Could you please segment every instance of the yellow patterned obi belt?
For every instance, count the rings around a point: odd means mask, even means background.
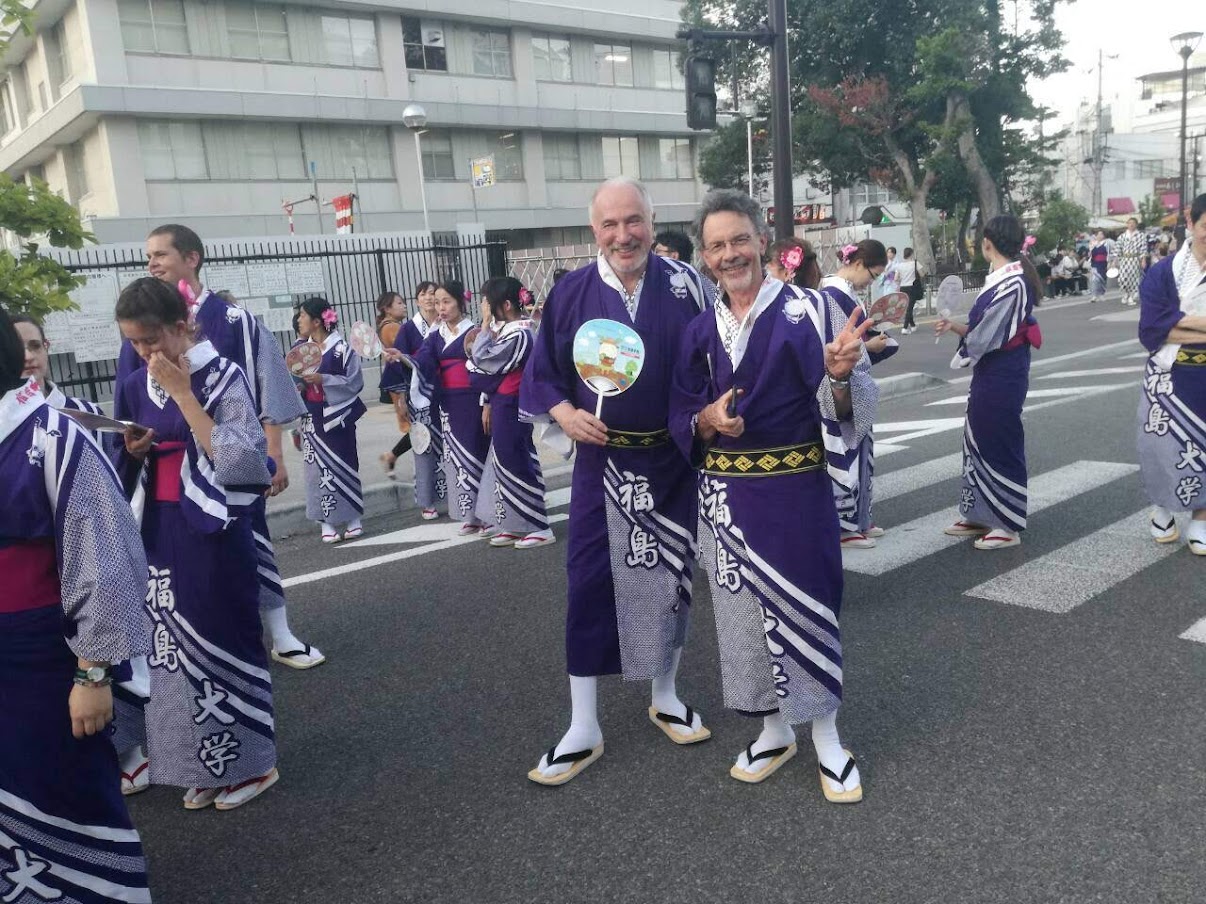
[[[764,449],[741,450],[729,449],[709,449],[704,457],[703,472],[709,475],[731,477],[751,477],[789,475],[819,470],[825,467],[825,450],[820,441],[796,445]]]
[[[1182,348],[1178,350],[1175,360],[1175,364],[1179,365],[1200,366],[1206,366],[1206,349],[1198,348]]]
[[[668,444],[671,440],[670,432],[666,429],[649,432],[639,432],[610,429],[608,433],[607,446],[612,448],[633,449],[649,449],[658,447]]]

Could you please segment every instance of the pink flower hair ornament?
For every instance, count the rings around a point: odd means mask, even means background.
[[[337,312],[332,308],[327,308],[321,313],[320,318],[325,328],[329,330],[337,324],[338,318]]]
[[[846,244],[841,250],[841,254],[843,262],[848,263],[858,251],[858,246],[854,244]]]
[[[526,307],[532,305],[533,297],[531,293],[527,288],[521,286],[518,295],[521,304]]]
[[[473,294],[470,290],[466,289],[464,292],[463,297],[464,301],[467,303],[471,302],[473,298]]]
[[[1024,240],[1023,249],[1028,249],[1036,244],[1037,238],[1033,235],[1027,235]]]
[[[804,251],[802,247],[797,245],[785,249],[780,253],[779,261],[783,268],[794,273],[804,261]]]

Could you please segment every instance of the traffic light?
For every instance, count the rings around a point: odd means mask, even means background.
[[[688,55],[684,63],[686,94],[686,111],[688,127],[695,130],[713,130],[717,127],[716,63],[712,58],[693,54]]]

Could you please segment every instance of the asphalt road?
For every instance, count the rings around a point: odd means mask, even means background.
[[[690,638],[680,677],[681,696],[703,714],[715,738],[697,747],[677,748],[647,721],[648,685],[604,679],[599,693],[607,753],[562,789],[539,788],[524,777],[569,721],[564,662],[564,544],[525,553],[454,541],[408,512],[368,523],[370,545],[327,548],[307,534],[279,544],[295,629],[329,654],[328,664],[305,674],[274,667],[282,781],[260,800],[231,813],[183,811],[178,789],[158,787],[130,802],[150,859],[153,894],[160,904],[271,902],[734,902],[1197,902],[1206,898],[1206,794],[1203,770],[1206,644],[1180,637],[1206,616],[1205,564],[1181,548],[1145,565],[1153,546],[1130,521],[1145,509],[1134,464],[1134,425],[1141,361],[1130,320],[1110,302],[1042,311],[1047,343],[1036,359],[1026,428],[1035,513],[1020,549],[978,553],[966,542],[934,549],[924,523],[957,500],[959,431],[961,383],[890,401],[881,413],[877,519],[894,547],[849,553],[843,627],[846,696],[838,727],[859,758],[866,799],[842,808],[823,801],[805,728],[799,757],[761,786],[737,784],[726,771],[758,728],[722,706],[711,602],[699,579]],[[950,380],[949,349],[918,331],[884,373],[924,370]],[[899,563],[875,572],[881,552]]]

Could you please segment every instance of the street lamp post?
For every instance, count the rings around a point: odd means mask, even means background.
[[[750,196],[755,198],[753,138],[753,123],[757,115],[757,103],[748,100],[742,103],[740,112],[746,122],[747,130],[747,153],[748,189]]]
[[[1179,202],[1175,229],[1178,243],[1182,242],[1185,234],[1184,211],[1187,204],[1186,134],[1187,128],[1188,76],[1188,63],[1202,36],[1202,32],[1185,32],[1173,36],[1169,42],[1182,58],[1182,83],[1180,137],[1179,192]]]
[[[418,167],[418,177],[422,204],[425,232],[431,233],[425,187],[420,137],[427,123],[427,115],[425,110],[420,104],[412,103],[404,109],[402,118],[405,125],[413,132],[416,148],[416,159]]]

